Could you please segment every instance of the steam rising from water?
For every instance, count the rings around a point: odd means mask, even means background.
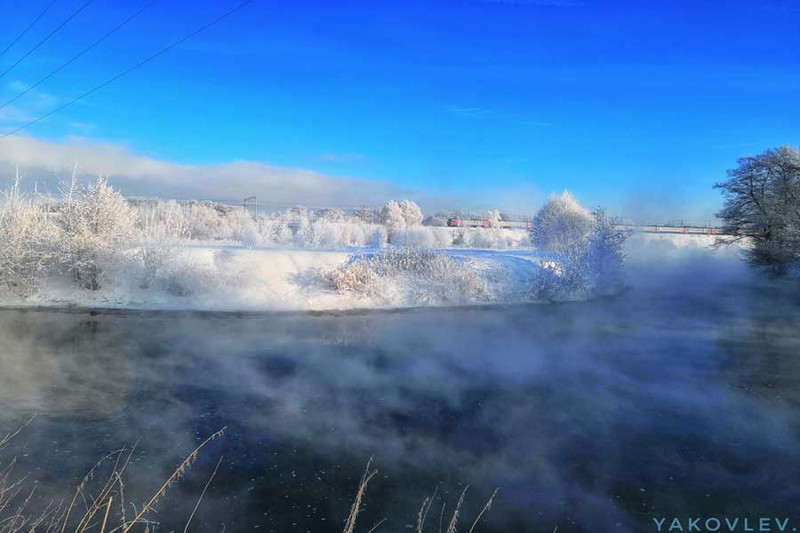
[[[756,281],[731,251],[711,255],[701,247],[678,249],[667,241],[641,239],[632,243],[631,289],[619,298],[574,304],[462,310],[428,310],[382,313],[261,315],[44,312],[0,311],[0,425],[7,427],[35,411],[44,414],[27,432],[26,467],[32,472],[58,472],[61,483],[68,487],[103,453],[142,437],[130,490],[148,491],[166,477],[196,437],[230,425],[228,437],[211,449],[165,507],[178,515],[174,524],[164,512],[160,518],[175,528],[183,522],[219,453],[225,456],[224,466],[201,507],[198,523],[216,530],[223,521],[229,531],[250,531],[255,525],[280,530],[339,531],[364,461],[373,454],[384,475],[367,498],[366,523],[387,516],[391,531],[412,523],[419,505],[439,481],[451,506],[464,483],[473,491],[467,511],[475,514],[496,485],[502,490],[484,531],[552,531],[557,524],[570,531],[632,530],[655,515],[789,513],[800,503],[800,492],[790,480],[800,474],[798,451],[800,386],[797,291]]]

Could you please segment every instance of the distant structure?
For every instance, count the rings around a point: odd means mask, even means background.
[[[720,227],[685,225],[682,220],[679,225],[674,223],[666,225],[647,225],[625,224],[617,224],[613,227],[619,231],[630,231],[640,233],[688,234],[701,235],[730,235],[731,233]],[[488,219],[452,217],[448,219],[447,226],[454,227],[491,228],[491,224]],[[498,227],[505,228],[533,229],[533,221],[529,219],[523,220],[501,220]]]
[[[253,217],[257,219],[258,213],[258,209],[257,196],[251,196],[243,199],[243,207],[246,213],[248,211],[248,207],[250,204],[253,208]]]

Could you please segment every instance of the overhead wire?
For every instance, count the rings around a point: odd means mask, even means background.
[[[109,37],[125,26],[159,0],[152,0],[119,23],[71,58],[12,98],[0,105],[0,111],[27,94],[74,62],[100,44]]]
[[[44,114],[1,135],[0,140],[4,139],[17,133],[39,122],[85,98],[95,93],[121,78],[163,55],[188,40],[232,15],[254,1],[255,0],[246,0],[207,23],[130,67],[72,99]]]
[[[1,78],[25,60],[44,44],[53,36],[64,27],[95,0],[86,0],[78,9],[73,12],[61,23],[52,30],[42,39],[15,62],[0,73],[0,78]]]
[[[0,52],[0,59],[26,34],[50,9],[58,0],[52,0],[44,9],[25,29]]]

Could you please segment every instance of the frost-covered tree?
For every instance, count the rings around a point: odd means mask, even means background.
[[[381,223],[381,210],[373,207],[367,206],[359,206],[354,209],[354,216],[362,222],[370,224],[377,224]]]
[[[342,222],[346,219],[344,213],[341,209],[335,208],[324,208],[316,211],[315,214],[315,218],[318,220],[324,220],[330,222]]]
[[[381,223],[390,229],[401,229],[406,227],[406,219],[400,204],[393,200],[391,200],[386,202],[381,211]]]
[[[754,156],[739,158],[737,168],[728,171],[728,179],[714,186],[722,191],[725,201],[723,209],[716,215],[724,221],[726,229],[736,236],[722,239],[720,243],[727,243],[744,238],[752,239],[753,245],[748,251],[750,261],[754,264],[768,266],[776,272],[783,272],[792,264],[796,265],[800,257],[800,153],[797,148],[783,146]]]
[[[611,292],[619,286],[626,256],[624,245],[632,233],[625,231],[616,230],[613,220],[599,207],[592,212],[592,229],[582,254],[582,261],[587,269],[587,277],[594,292],[599,294]]]
[[[553,194],[535,216],[533,223],[532,239],[534,246],[543,251],[557,253],[562,253],[582,243],[590,234],[593,222],[591,213],[577,202],[567,190],[560,195]]]
[[[61,245],[61,262],[76,281],[83,286],[92,290],[99,290],[105,269],[113,265],[123,251],[123,247],[136,237],[135,214],[122,195],[111,187],[105,178],[101,177],[89,185],[79,189],[73,173],[73,179],[64,189],[64,200],[61,206],[62,211],[57,219],[63,233],[63,239]]]
[[[407,200],[403,200],[399,205],[402,212],[402,215],[405,222],[405,227],[412,227],[421,225],[424,217],[421,208],[414,202]]]
[[[541,271],[533,278],[533,293],[540,298],[555,300],[582,298],[588,295],[601,295],[615,292],[621,286],[625,255],[624,244],[631,233],[617,230],[612,220],[602,209],[596,209],[590,213],[586,213],[588,220],[584,220],[584,210],[569,196],[569,201],[565,202],[556,210],[569,224],[553,224],[556,233],[561,232],[565,226],[569,229],[556,237],[548,250],[557,254],[556,260],[543,262]],[[572,221],[576,211],[580,214],[579,224]],[[573,227],[578,225],[580,232]],[[555,198],[563,199],[563,195]]]

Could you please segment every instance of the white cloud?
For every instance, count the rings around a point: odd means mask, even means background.
[[[411,192],[385,182],[351,178],[336,178],[305,169],[279,166],[253,161],[238,161],[215,165],[185,165],[155,159],[141,155],[119,145],[73,138],[63,143],[47,142],[27,137],[11,137],[0,140],[0,177],[11,178],[14,165],[19,165],[28,183],[36,182],[40,188],[54,189],[58,181],[67,176],[76,163],[83,176],[108,175],[113,184],[129,195],[150,196],[185,199],[192,198],[237,201],[247,196],[256,195],[265,202],[284,205],[303,204],[311,206],[352,206],[364,203],[378,204],[390,198],[412,196]]]
[[[15,106],[10,105],[0,109],[0,126],[13,126],[33,120],[35,117],[27,112]]]

